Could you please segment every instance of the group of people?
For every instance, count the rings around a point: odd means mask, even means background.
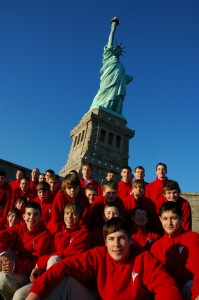
[[[5,171],[0,171],[0,296],[6,300],[36,300],[43,299],[96,300],[127,299],[144,300],[149,299],[162,300],[170,299],[199,300],[199,234],[192,231],[192,223],[191,208],[188,201],[180,196],[181,191],[178,183],[167,178],[167,165],[159,162],[156,167],[156,180],[150,183],[145,182],[145,169],[141,166],[137,166],[132,174],[131,166],[124,166],[121,170],[121,180],[116,182],[116,172],[112,170],[107,171],[105,182],[102,186],[92,178],[92,166],[88,163],[83,163],[80,176],[75,170],[71,170],[62,180],[50,169],[41,174],[38,168],[33,169],[31,173],[31,179],[27,178],[22,170],[16,170],[16,181],[6,182],[6,175]]]

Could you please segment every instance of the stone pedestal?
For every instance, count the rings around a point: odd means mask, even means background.
[[[134,137],[135,131],[126,127],[127,121],[121,117],[108,112],[100,108],[96,108],[86,114],[75,128],[71,131],[70,135],[72,139],[72,144],[66,165],[60,170],[60,175],[63,177],[70,172],[70,170],[74,169],[78,172],[80,172],[82,163],[87,162],[91,163],[93,178],[101,183],[101,182],[105,177],[106,171],[111,169],[115,170],[118,175],[122,166],[128,165],[129,151],[129,140]]]

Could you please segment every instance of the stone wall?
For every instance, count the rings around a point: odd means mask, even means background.
[[[182,192],[181,195],[184,198],[189,201],[190,205],[191,205],[192,213],[192,224],[193,222],[192,230],[195,231],[199,232],[199,193],[190,193]]]

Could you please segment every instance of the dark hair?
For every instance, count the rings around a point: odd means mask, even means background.
[[[118,190],[118,186],[116,182],[114,181],[110,181],[106,182],[103,186],[104,188],[108,187],[112,189],[117,191]]]
[[[116,175],[116,171],[111,169],[110,171],[109,169],[106,173],[106,175],[111,174],[109,173],[114,174]]]
[[[62,182],[62,184],[61,191],[65,192],[66,188],[74,187],[76,186],[80,186],[81,188],[79,177],[75,174],[67,174],[64,178]]]
[[[70,170],[69,174],[74,174],[78,175],[78,172],[77,171],[73,169],[74,170]]]
[[[131,238],[131,232],[129,224],[124,220],[120,218],[116,217],[112,217],[114,218],[109,219],[103,227],[103,232],[104,238],[105,240],[107,236],[115,232],[122,230],[126,233],[129,239]]]
[[[47,172],[51,174],[55,174],[55,171],[51,169],[49,169],[45,171],[45,175]]]
[[[82,164],[82,168],[85,166],[89,167],[92,171],[92,165],[90,163],[86,162],[85,162],[83,163]]]
[[[6,172],[4,171],[0,171],[0,176],[2,176],[6,178]]]
[[[119,213],[120,214],[121,214],[121,210],[119,206],[114,202],[107,202],[105,206],[104,207],[104,212],[105,210],[106,209],[110,207],[114,207],[117,208],[117,209]]]
[[[136,166],[134,170],[134,172],[138,169],[140,169],[144,171],[145,174],[145,168],[142,166]]]
[[[37,209],[40,211],[40,215],[42,213],[42,209],[40,204],[36,202],[29,202],[26,207],[26,209],[29,208]]]
[[[15,208],[11,209],[10,209],[7,214],[7,218],[8,217],[13,214],[15,214],[17,218],[20,218],[21,214],[21,211],[19,209]]]
[[[131,215],[134,216],[137,210],[142,210],[146,212],[147,213],[147,217],[149,217],[149,212],[146,206],[142,205],[140,205],[136,206],[133,210],[132,208]]]
[[[145,184],[143,180],[138,179],[132,182],[132,190],[134,187],[141,186],[145,191],[146,186],[145,188]]]
[[[71,209],[75,212],[79,214],[80,220],[82,217],[84,208],[83,207],[81,203],[77,201],[70,201],[72,202],[68,202],[65,207],[64,209],[64,213],[66,209]]]
[[[50,192],[50,185],[46,182],[40,182],[39,184],[38,182],[37,188],[37,192],[41,190],[47,191]]]
[[[176,214],[181,218],[182,218],[183,214],[180,206],[175,202],[171,201],[168,201],[166,202],[161,206],[160,211],[160,215],[161,217],[163,213],[169,211],[171,211]]]
[[[88,184],[85,189],[85,193],[87,190],[94,191],[96,191],[98,194],[98,192],[94,185],[90,184]]]
[[[28,201],[26,197],[22,196],[20,196],[17,200],[16,198],[15,204],[19,202],[23,202],[22,201],[26,204],[24,205],[27,205]]]
[[[168,190],[169,191],[173,190],[177,190],[180,195],[181,192],[178,182],[177,182],[173,180],[168,180],[164,183],[163,190],[164,192]]]
[[[161,162],[157,164],[156,167],[156,171],[158,167],[159,166],[163,166],[165,169],[167,174],[167,165],[164,163]]]
[[[132,170],[130,166],[126,165],[127,166],[123,166],[120,171],[121,172],[124,170],[122,169],[126,169],[131,172],[132,172]]]

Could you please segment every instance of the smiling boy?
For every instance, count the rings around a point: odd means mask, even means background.
[[[94,293],[90,290],[91,282],[96,282],[99,294],[101,300],[111,300],[115,299],[120,300],[128,299],[129,300],[144,300],[149,299],[162,300],[182,300],[181,294],[176,285],[175,282],[163,268],[156,258],[148,252],[145,252],[140,255],[136,255],[131,245],[129,227],[125,221],[119,218],[113,218],[108,221],[104,227],[104,236],[106,246],[97,247],[77,256],[62,260],[53,266],[35,281],[29,295],[25,300],[35,300],[44,299],[48,300],[57,299],[71,299],[94,300],[98,299]]]
[[[28,203],[23,217],[25,221],[13,226],[12,230],[4,230],[0,232],[0,292],[4,299],[11,299],[15,291],[22,286],[28,282],[29,276],[39,256],[46,254],[50,245],[51,236],[49,231],[46,228],[44,224],[41,220],[41,208],[39,204],[32,202],[33,203]]]
[[[182,211],[180,207],[177,203],[172,201],[168,201],[161,206],[160,211],[160,219],[163,228],[165,232],[165,235],[153,244],[151,248],[151,251],[164,265],[169,274],[173,276],[178,286],[182,291],[183,295],[186,299],[190,299],[190,290],[194,274],[196,274],[199,268],[199,234],[195,232],[190,231],[186,231],[181,227],[182,217],[183,216]]]

